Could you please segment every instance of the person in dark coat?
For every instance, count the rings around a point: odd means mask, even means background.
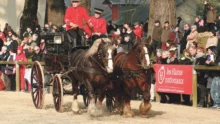
[[[184,57],[181,58],[179,64],[184,65],[192,65],[193,63],[191,58],[190,55],[189,51],[186,49],[183,51]],[[183,100],[184,100],[183,104],[186,105],[190,105],[190,95],[188,95],[182,94]]]
[[[147,18],[145,23],[144,24],[143,29],[144,33],[144,37],[147,37],[148,35],[148,27],[149,19]]]
[[[9,53],[6,46],[3,46],[0,53],[0,61],[7,61],[8,58],[10,54]],[[0,64],[0,68],[3,73],[6,65],[2,64],[1,66]]]
[[[113,29],[112,22],[113,21],[108,21],[107,24],[107,30],[108,36],[110,34]]]
[[[179,64],[178,58],[177,60],[175,53],[176,55],[176,51],[177,49],[176,48],[172,48],[169,50],[169,54],[170,54],[167,60],[167,63],[170,64],[175,64],[173,65],[178,64]],[[167,103],[170,103],[179,104],[181,100],[180,94],[168,93],[167,92],[167,96],[169,97],[169,102]]]
[[[161,42],[162,28],[159,20],[156,20],[154,23],[154,27],[152,35],[152,44],[151,44],[153,48],[153,52],[156,57],[156,51],[157,49],[161,49]]]
[[[213,78],[211,86],[211,96],[214,102],[214,106],[213,104],[212,108],[219,109],[220,109],[220,72],[218,71],[211,71],[211,75]],[[206,63],[207,66],[219,66],[220,64],[220,56],[218,54],[217,47],[213,46],[209,46],[211,47],[207,48],[209,56],[210,55],[214,54],[212,55],[214,55],[214,59],[210,58],[211,59],[207,58]]]
[[[157,60],[157,64],[167,64],[168,54],[170,52],[166,51],[163,51],[162,54],[161,58],[160,55]],[[166,95],[167,94],[163,92],[159,92],[160,98],[161,96],[160,103],[167,103],[168,101]]]
[[[181,43],[181,48],[180,52],[183,53],[183,50],[186,49],[187,40],[187,36],[191,33],[191,30],[189,24],[185,24],[184,27],[184,34],[181,40],[180,45]]]
[[[196,106],[201,107],[205,107],[206,91],[207,82],[207,78],[205,76],[206,73],[205,72],[207,71],[197,70],[197,80],[198,96],[198,105]],[[197,50],[195,65],[205,65],[206,58],[205,51],[203,47],[198,47]]]
[[[43,56],[42,52],[41,52],[39,47],[37,46],[35,46],[34,49],[33,58],[32,56],[32,61],[43,61]]]
[[[202,33],[207,31],[208,30],[204,20],[202,18],[199,22],[199,26],[197,28],[198,33]]]

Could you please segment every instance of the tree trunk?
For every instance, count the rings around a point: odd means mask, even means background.
[[[89,0],[81,0],[80,3],[80,5],[84,6],[86,9],[89,15],[90,13],[91,1]]]
[[[24,11],[23,9],[23,14],[20,21],[20,27],[21,29],[20,33],[23,34],[23,33],[26,29],[28,27],[32,27],[30,28],[34,29],[37,21],[37,14],[38,4],[38,0],[25,0]]]
[[[53,22],[51,23],[57,26],[62,26],[64,23],[63,19],[64,20],[65,9],[65,5],[64,0],[47,0],[46,12],[45,23]]]
[[[176,25],[176,0],[150,0],[150,8],[149,21],[150,21],[149,23],[148,34],[152,36],[152,34],[154,26],[154,21],[156,20],[160,20],[161,24],[162,27],[165,21],[169,21],[171,25]]]

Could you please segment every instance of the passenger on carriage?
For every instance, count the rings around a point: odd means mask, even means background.
[[[107,23],[106,25],[106,20],[103,18],[101,16],[104,10],[97,8],[95,8],[95,15],[91,17],[90,16],[90,21],[89,25],[91,29],[91,43],[92,45],[94,41],[99,38],[104,38],[108,37],[106,35],[107,31],[106,27]]]
[[[80,0],[72,0],[72,6],[66,9],[65,17],[64,18],[64,22],[66,23],[66,27],[67,35],[69,41],[73,47],[79,45],[83,45],[84,39],[83,40],[84,32],[82,31],[88,32],[86,33],[91,32],[87,29],[90,29],[85,27],[88,27],[84,25],[84,19],[88,24],[90,21],[90,19],[86,10],[84,7],[80,6]]]

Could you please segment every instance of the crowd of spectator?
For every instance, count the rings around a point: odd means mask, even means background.
[[[29,27],[27,27],[25,32],[21,35],[20,36],[14,32],[10,25],[6,23],[3,31],[0,31],[0,61],[21,61],[25,62],[30,61],[28,62],[35,61],[42,61],[43,57],[43,53],[45,49],[45,40],[40,38],[40,33],[43,32],[57,32],[64,29],[58,28],[50,22],[49,24],[45,24],[43,29],[38,25],[35,26],[35,28]],[[11,87],[6,90],[16,91],[15,72],[15,65],[11,64],[8,64],[4,65],[0,65],[1,77],[5,80],[1,80],[0,86],[0,90],[2,90],[8,87],[3,84],[10,85],[10,86]],[[19,65],[20,66],[19,70],[20,76],[20,91],[22,92],[31,90],[30,83],[31,66]]]

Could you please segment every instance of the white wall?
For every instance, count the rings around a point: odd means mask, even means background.
[[[10,26],[17,32],[19,29],[19,23],[20,19],[18,19],[18,18],[22,12],[24,7],[24,4],[25,0],[0,0],[0,18],[1,30],[3,30],[5,23],[9,23]]]
[[[38,0],[38,14],[37,15],[40,26],[43,27],[44,25],[45,16],[46,10],[46,0]]]
[[[20,19],[22,15],[23,11],[24,5],[25,0],[0,0],[0,20],[1,30],[3,30],[5,23],[7,23],[17,32],[19,31],[20,23]],[[45,17],[46,5],[46,0],[39,0],[38,3],[38,17],[39,23],[42,27],[44,24]]]

